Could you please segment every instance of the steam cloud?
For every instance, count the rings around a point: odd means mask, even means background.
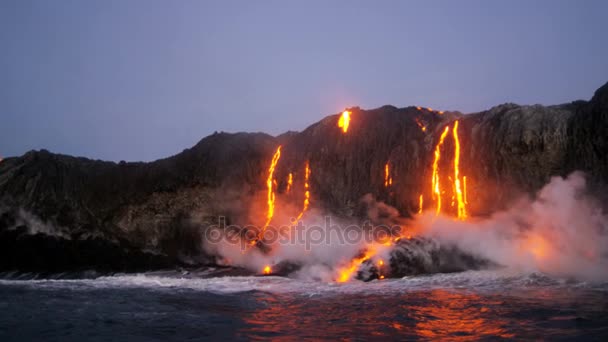
[[[443,217],[436,219],[429,214],[417,219],[414,223],[421,227],[421,233],[434,238],[444,244],[453,244],[463,250],[483,257],[505,266],[525,271],[538,271],[557,276],[578,278],[588,280],[608,280],[608,218],[603,214],[600,205],[585,195],[586,182],[582,173],[576,172],[565,178],[553,177],[549,183],[539,191],[535,199],[523,198],[507,211],[497,213],[487,219],[464,221],[457,221]]]
[[[463,221],[447,216],[435,216],[434,212],[426,212],[409,220],[399,217],[397,210],[383,203],[375,202],[371,196],[365,196],[362,200],[368,207],[368,217],[372,222],[385,224],[389,223],[403,225],[404,231],[432,239],[442,245],[455,247],[464,252],[522,272],[539,271],[550,275],[588,280],[608,280],[608,218],[603,214],[600,206],[585,194],[586,183],[583,173],[576,172],[565,178],[555,177],[532,198],[521,198],[509,210],[498,212],[488,218],[473,218]],[[365,241],[358,243],[334,243],[313,245],[309,250],[302,245],[274,245],[267,255],[254,247],[243,253],[240,245],[227,243],[205,244],[206,252],[219,256],[232,265],[242,266],[258,272],[266,265],[275,265],[283,261],[293,262],[303,266],[291,276],[299,278],[329,281],[335,279],[337,270],[345,265],[363,249],[367,247]],[[327,216],[317,208],[308,212],[303,219],[306,226],[323,226]],[[374,244],[376,258],[389,260],[392,247]],[[343,228],[358,222],[332,217],[332,223]],[[278,214],[277,221],[289,222],[288,218]],[[281,212],[282,206],[277,206],[277,213]],[[340,239],[330,239],[335,242]]]

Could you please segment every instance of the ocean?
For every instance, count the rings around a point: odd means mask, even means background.
[[[0,341],[110,341],[225,340],[293,340],[306,339],[385,340],[389,339],[412,340],[446,339],[458,341],[506,339],[563,340],[608,340],[608,283],[590,283],[552,277],[539,273],[523,273],[505,269],[419,276],[368,282],[352,281],[345,284],[315,282],[274,276],[218,276],[214,269],[191,273],[173,271],[105,276],[86,279],[39,279],[34,276],[5,275],[0,282]]]

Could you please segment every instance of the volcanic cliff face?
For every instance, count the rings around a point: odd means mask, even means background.
[[[549,107],[504,104],[483,112],[465,115],[457,112],[440,112],[418,107],[399,108],[387,106],[372,110],[350,109],[351,121],[347,134],[337,127],[338,115],[329,116],[299,133],[292,132],[276,137],[263,134],[217,133],[203,139],[195,146],[172,157],[149,163],[112,163],[54,154],[43,150],[0,161],[0,269],[49,269],[49,263],[57,269],[103,265],[108,269],[134,269],[171,264],[177,260],[200,263],[209,261],[200,248],[201,232],[224,216],[229,223],[256,224],[264,205],[268,164],[278,145],[282,145],[282,153],[274,175],[277,183],[277,196],[284,201],[302,205],[305,162],[310,164],[311,206],[339,215],[361,217],[366,213],[360,210],[362,196],[368,194],[394,207],[405,217],[419,211],[419,198],[431,199],[432,195],[431,179],[436,147],[444,130],[449,127],[438,164],[438,170],[449,170],[455,149],[454,126],[457,119],[460,148],[460,173],[468,178],[469,215],[484,215],[503,207],[522,194],[535,194],[553,175],[565,175],[575,170],[585,171],[598,196],[605,196],[605,186],[608,182],[608,84],[597,90],[591,100]],[[77,257],[64,251],[84,249],[83,240],[91,255],[75,263]],[[450,175],[441,171],[441,188],[450,189]],[[127,264],[115,260],[119,253],[125,253],[131,261]],[[287,182],[290,172],[293,178],[292,190],[287,194]],[[34,257],[39,261],[25,265],[22,260]],[[387,169],[393,182],[385,186]]]

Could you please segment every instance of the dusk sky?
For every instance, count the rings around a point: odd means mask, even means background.
[[[0,157],[14,156],[35,149],[108,160],[153,160],[177,153],[215,131],[261,131],[276,135],[288,130],[302,130],[313,123],[348,106],[375,108],[388,103],[400,107],[419,105],[441,110],[480,111],[508,101],[520,104],[557,104],[591,97],[594,91],[608,80],[608,51],[606,21],[608,1],[293,1],[154,1],[150,0],[48,1],[0,0]]]

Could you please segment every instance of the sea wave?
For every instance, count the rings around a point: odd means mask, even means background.
[[[551,277],[540,272],[523,273],[512,270],[494,270],[472,271],[456,273],[416,276],[367,282],[354,281],[344,284],[320,282],[275,276],[240,276],[204,277],[205,271],[195,275],[177,272],[156,272],[136,274],[104,276],[93,279],[31,279],[27,280],[9,279],[0,279],[0,285],[13,285],[52,289],[55,288],[87,291],[102,288],[140,288],[157,291],[176,290],[186,290],[201,291],[219,294],[230,294],[257,291],[281,294],[288,293],[309,296],[317,296],[337,294],[363,294],[386,295],[405,292],[437,289],[470,290],[477,292],[516,292],[524,290],[548,288],[579,289],[583,288],[604,291],[608,291],[608,283],[596,283]]]

